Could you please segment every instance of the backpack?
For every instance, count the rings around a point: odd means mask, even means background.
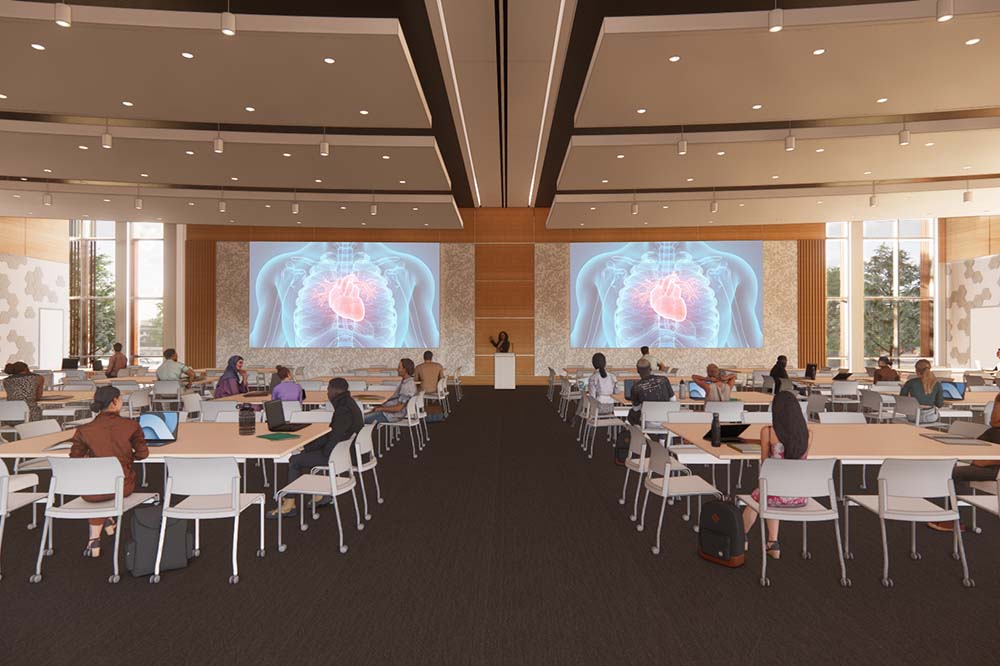
[[[131,539],[126,545],[126,567],[134,577],[145,577],[154,573],[162,512],[162,506],[139,506],[132,511],[131,526]],[[168,518],[161,561],[161,572],[187,567],[189,558],[193,553],[193,534],[188,531],[188,520]]]
[[[713,500],[703,504],[699,524],[699,556],[708,561],[728,567],[738,567],[743,565],[745,555],[744,548],[746,537],[743,529],[742,512],[734,503],[717,500]]]

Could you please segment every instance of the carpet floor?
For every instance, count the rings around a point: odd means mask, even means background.
[[[267,557],[256,559],[257,509],[245,513],[240,528],[240,584],[229,586],[231,521],[203,522],[202,555],[185,570],[164,573],[158,586],[124,572],[120,584],[109,585],[110,547],[98,560],[81,559],[86,527],[66,521],[57,522],[54,555],[45,561],[43,582],[28,584],[41,531],[26,531],[27,510],[13,513],[4,535],[0,611],[0,664],[559,664],[691,663],[696,664],[921,663],[995,664],[1000,644],[1000,522],[981,513],[982,534],[966,534],[965,543],[976,589],[962,588],[960,565],[951,559],[951,536],[917,527],[921,561],[909,559],[909,526],[889,527],[894,590],[880,587],[881,551],[877,518],[857,508],[852,510],[853,588],[841,589],[832,525],[816,524],[808,532],[812,560],[799,557],[800,526],[782,528],[783,558],[769,564],[770,589],[759,587],[760,547],[754,530],[746,567],[727,569],[698,559],[696,538],[679,505],[666,508],[661,554],[651,554],[660,502],[650,499],[646,531],[639,533],[619,502],[624,470],[613,465],[610,447],[599,437],[594,459],[588,461],[575,442],[575,430],[559,420],[543,389],[525,388],[509,393],[471,387],[446,423],[432,424],[430,446],[414,461],[406,438],[379,463],[385,504],[372,504],[372,520],[359,533],[349,498],[340,498],[349,553],[339,554],[333,508],[326,507],[305,533],[289,520],[284,554],[276,551],[276,524],[267,522]],[[251,490],[261,488],[260,470],[250,467]],[[159,468],[150,468],[151,490],[157,490]],[[857,468],[847,470],[848,486],[858,484]],[[752,473],[744,478],[744,493],[756,484]]]

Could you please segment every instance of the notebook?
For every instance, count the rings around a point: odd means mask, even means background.
[[[63,441],[50,446],[45,448],[46,451],[66,450],[72,448],[72,441]]]

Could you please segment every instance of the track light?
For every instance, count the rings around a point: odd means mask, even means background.
[[[137,196],[134,201],[134,206],[136,210],[142,210],[143,208],[143,200],[141,197]]]
[[[218,205],[218,209],[220,213],[225,213],[227,209],[227,204],[225,200],[219,200]]]
[[[939,22],[945,22],[951,20],[954,16],[954,0],[937,0],[936,20]]]
[[[783,28],[783,10],[776,7],[768,12],[768,30],[772,33],[780,32]]]
[[[899,133],[899,146],[906,146],[910,144],[910,131],[904,127]]]
[[[796,147],[796,137],[790,133],[785,137],[784,145],[785,143],[785,151],[790,152],[794,151]]]
[[[43,196],[43,206],[53,206],[53,197],[51,193],[46,192]]]
[[[639,206],[637,202],[632,202],[630,209],[631,213],[631,215],[638,215],[639,211]]]
[[[70,28],[72,25],[72,10],[70,6],[63,2],[59,2],[55,4],[55,23],[59,26],[65,28]]]
[[[300,207],[298,202],[293,202],[291,206],[291,212],[294,216],[299,214]]]
[[[213,151],[217,154],[224,154],[224,141],[221,137],[221,135],[217,135],[217,137],[213,141]]]
[[[377,216],[378,212],[378,207],[376,203],[372,203],[370,206],[370,215],[373,216]]]
[[[710,213],[714,214],[718,213],[719,209],[719,205],[717,201],[713,199],[710,204]]]
[[[227,2],[227,11],[221,14],[221,31],[224,36],[234,36],[236,33],[236,19],[235,15],[228,11],[229,7]]]

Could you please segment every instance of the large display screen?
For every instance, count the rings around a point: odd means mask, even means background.
[[[571,299],[570,304],[571,325],[570,345],[576,348],[622,348],[648,346],[656,348],[732,348],[761,347],[763,343],[762,241],[712,242],[572,243],[570,251]]]
[[[250,347],[342,348],[434,348],[440,345],[439,318],[439,245],[434,243],[284,242],[252,242],[250,246]]]

